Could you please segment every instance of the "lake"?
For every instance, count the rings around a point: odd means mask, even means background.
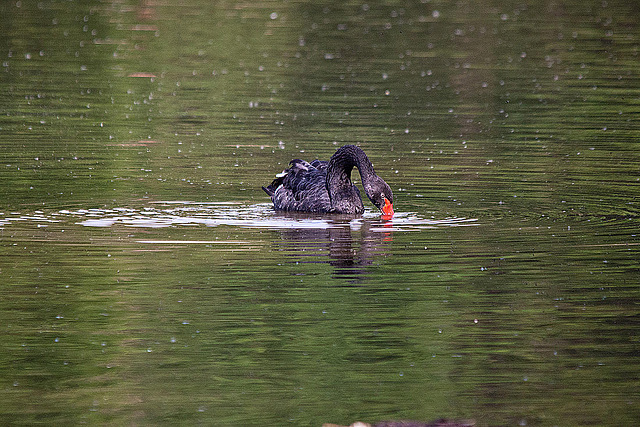
[[[216,425],[297,426],[397,420],[472,419],[480,426],[637,425],[640,415],[640,7],[630,1],[497,2],[431,0],[366,2],[294,1],[62,1],[3,1],[0,38],[0,419],[7,424]],[[386,220],[367,199],[363,216],[278,213],[262,189],[294,159],[325,159],[346,143],[361,146],[394,193],[395,217]]]

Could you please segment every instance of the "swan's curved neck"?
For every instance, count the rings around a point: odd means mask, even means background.
[[[353,145],[347,145],[340,148],[330,159],[327,171],[327,188],[332,204],[346,194],[350,194],[352,185],[353,185],[350,178],[353,167],[357,167],[360,174],[365,191],[367,190],[369,180],[376,175],[373,166],[362,149]]]

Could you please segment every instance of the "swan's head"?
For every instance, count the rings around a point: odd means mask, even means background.
[[[364,189],[371,202],[386,216],[391,216],[394,214],[393,203],[393,194],[391,189],[387,183],[381,178],[376,176],[376,178]]]

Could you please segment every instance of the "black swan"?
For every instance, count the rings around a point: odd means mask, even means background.
[[[362,149],[353,145],[345,145],[338,149],[328,162],[316,160],[310,163],[299,159],[291,160],[290,168],[277,175],[275,180],[269,186],[261,188],[271,197],[275,210],[322,213],[361,214],[365,209],[358,189],[352,182],[350,177],[353,166],[358,168],[366,195],[376,207],[382,211],[383,215],[389,217],[394,214],[393,205],[393,194],[388,184],[376,174],[370,161]]]

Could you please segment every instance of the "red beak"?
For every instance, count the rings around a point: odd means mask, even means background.
[[[394,211],[392,203],[386,198],[384,198],[384,205],[381,209],[382,212],[384,216],[392,216],[394,215]]]

